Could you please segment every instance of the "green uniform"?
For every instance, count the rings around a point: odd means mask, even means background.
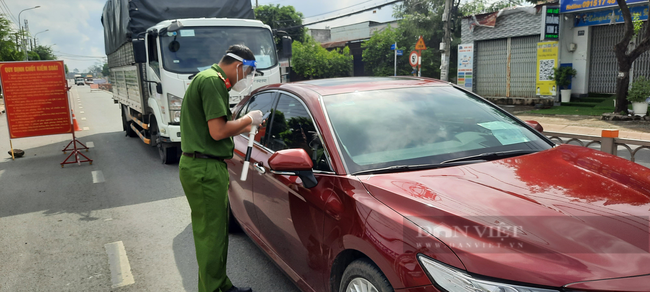
[[[220,160],[182,156],[179,165],[179,172],[180,180],[192,212],[191,217],[197,259],[199,267],[199,292],[225,291],[231,288],[232,284],[226,274],[226,265],[228,246],[228,198],[229,176],[226,164]],[[232,115],[229,109],[229,95],[223,79],[227,78],[221,68],[214,64],[211,68],[197,74],[187,89],[183,101],[181,111],[181,119],[182,151],[188,153],[200,153],[226,159],[232,158],[234,146],[232,138],[215,141],[210,135],[207,122],[212,119],[226,117],[229,121]]]

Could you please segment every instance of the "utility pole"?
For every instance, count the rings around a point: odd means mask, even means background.
[[[256,0],[256,4],[255,8],[258,8],[259,7],[258,0]]]
[[[444,33],[443,43],[441,43],[441,48],[442,52],[441,57],[441,81],[448,81],[450,53],[451,47],[450,48],[451,42],[451,20],[451,11],[453,3],[452,0],[445,0],[445,7],[442,19],[444,23]]]

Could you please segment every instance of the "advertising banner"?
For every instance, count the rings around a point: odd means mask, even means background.
[[[559,46],[559,42],[555,41],[549,42],[541,42],[537,44],[537,58],[536,91],[536,96],[556,96],[557,90],[556,85],[553,79],[553,68],[558,67]]]
[[[67,86],[64,71],[63,61],[27,61],[25,62],[8,62],[0,63],[0,77],[5,103],[10,139],[59,134],[72,133],[71,116],[67,93]]]
[[[618,9],[611,10],[599,11],[582,13],[576,14],[576,18],[575,27],[580,27],[598,25],[605,25],[617,23],[623,23],[624,21],[621,10],[617,8]],[[643,5],[641,6],[628,7],[633,18],[635,14],[638,14],[640,20],[644,21],[648,19],[648,6]]]
[[[560,12],[563,13],[598,9],[618,6],[616,0],[561,0]],[[642,3],[647,3],[647,0],[627,0],[626,2],[627,4]]]
[[[473,44],[462,44],[458,46],[458,56],[457,79],[457,85],[462,86],[467,90],[472,91],[473,81],[473,54],[474,56]]]

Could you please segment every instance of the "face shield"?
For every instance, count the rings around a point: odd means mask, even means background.
[[[232,53],[225,54],[243,63],[237,65],[237,76],[236,82],[232,89],[244,95],[249,95],[252,90],[253,83],[256,73],[256,68],[257,62],[254,60],[246,60]],[[244,77],[240,79],[240,67],[242,71],[244,76]]]

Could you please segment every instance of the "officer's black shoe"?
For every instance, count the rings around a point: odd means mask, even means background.
[[[250,288],[248,287],[237,287],[233,286],[233,287],[226,291],[227,292],[251,292],[254,291]]]

